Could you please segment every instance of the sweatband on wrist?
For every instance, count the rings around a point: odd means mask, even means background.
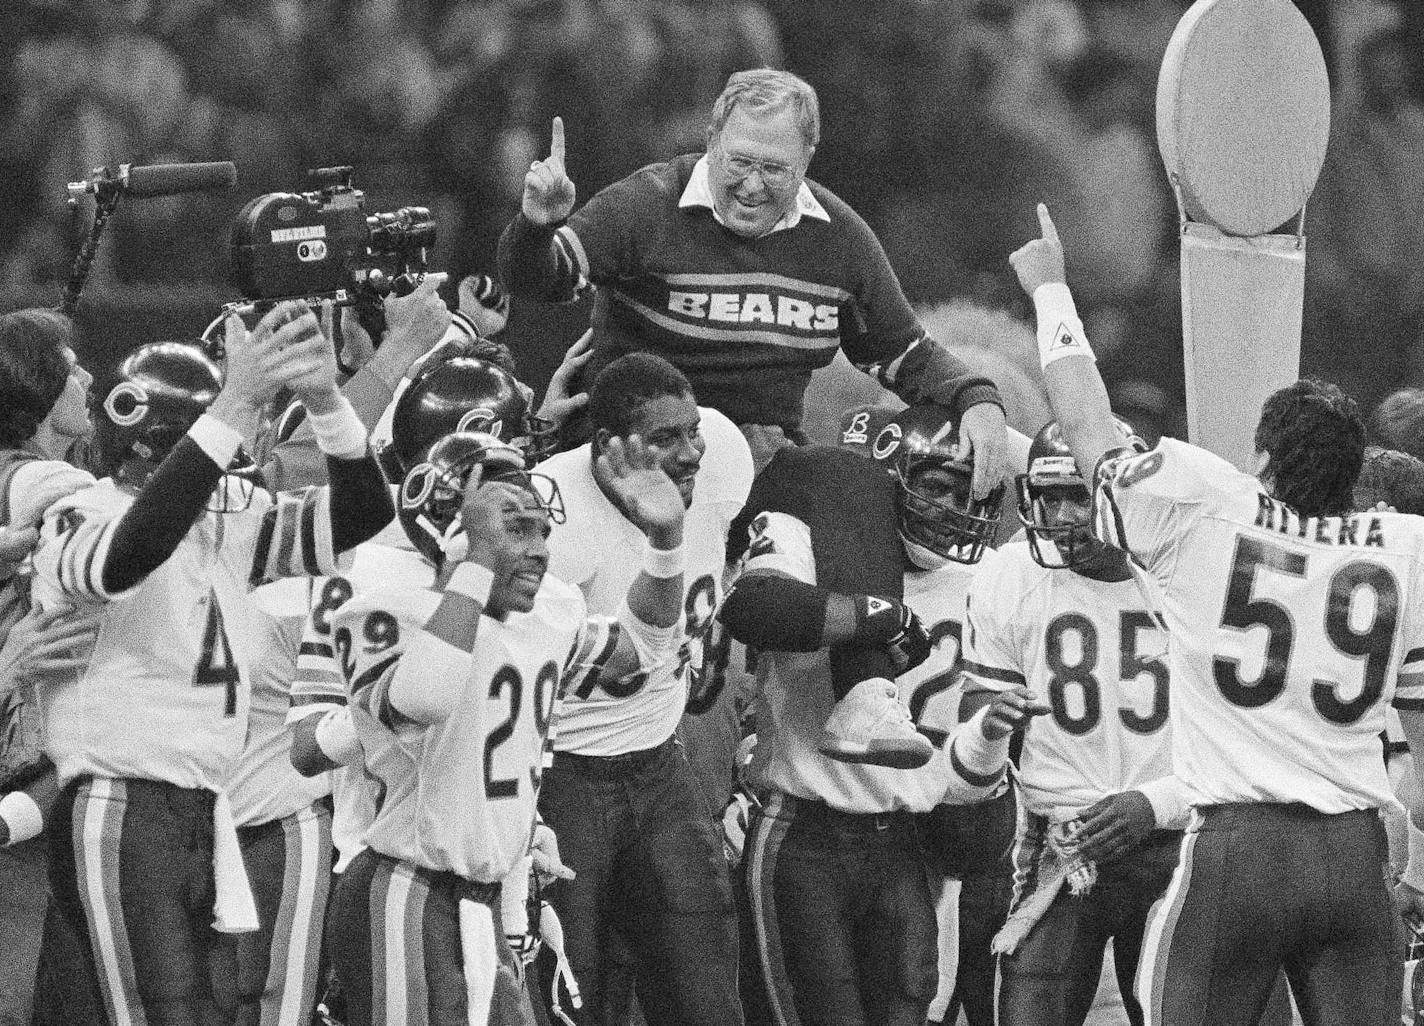
[[[446,586],[446,591],[453,591],[479,604],[482,608],[487,605],[493,584],[494,574],[489,568],[480,564],[466,561],[459,563]]]
[[[9,845],[15,845],[38,836],[43,830],[43,813],[30,795],[22,791],[13,791],[0,798],[0,818],[4,818],[9,830]]]
[[[1415,825],[1412,815],[1407,817],[1409,854],[1407,864],[1399,880],[1416,890],[1424,892],[1424,831]]]
[[[344,708],[330,710],[322,716],[314,730],[314,739],[324,755],[332,762],[340,766],[350,765],[362,754],[363,749],[356,734],[349,710]]]
[[[1184,828],[1188,821],[1191,810],[1180,782],[1176,777],[1169,775],[1140,783],[1135,789],[1146,798],[1153,811],[1156,828],[1176,830]]]
[[[986,786],[1001,774],[1007,761],[1009,752],[1009,735],[996,739],[990,739],[984,733],[984,725],[988,715],[988,708],[980,710],[955,732],[951,745],[951,762],[956,772],[968,782],[977,786]]]
[[[644,544],[642,571],[651,577],[662,579],[672,578],[680,575],[686,570],[686,551],[683,543],[672,549],[659,549],[653,546],[650,540]]]
[[[187,434],[214,463],[225,470],[230,466],[244,440],[243,435],[241,431],[210,413],[203,413],[189,429]]]
[[[860,644],[884,644],[900,633],[902,629],[900,610],[893,601],[870,595],[854,595],[853,599],[856,617],[855,633],[851,640]]]
[[[1056,360],[1068,357],[1082,356],[1095,360],[1095,356],[1088,343],[1082,322],[1078,315],[1071,292],[1066,284],[1054,282],[1041,285],[1034,291],[1033,300],[1036,314],[1037,336],[1041,367],[1045,369]]]
[[[348,399],[344,396],[339,396],[335,410],[319,414],[309,413],[309,418],[318,446],[323,453],[341,459],[356,459],[364,456],[367,448],[367,431]]]

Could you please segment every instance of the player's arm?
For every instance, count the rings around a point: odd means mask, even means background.
[[[813,584],[815,567],[810,528],[798,518],[786,513],[769,511],[758,514],[750,525],[751,538],[740,572],[718,614],[731,636],[749,647],[770,651],[810,652],[848,642],[884,652],[889,665],[886,676],[896,676],[925,661],[933,647],[916,613],[895,598],[837,592]]]
[[[1190,810],[1186,788],[1177,777],[1169,775],[1143,783],[1135,788],[1107,795],[1083,811],[1075,837],[1082,855],[1101,864],[1109,863],[1132,851],[1155,829],[1183,829],[1188,821]]]
[[[214,402],[162,461],[127,511],[116,520],[69,518],[58,555],[60,587],[67,593],[110,598],[135,587],[170,557],[206,506],[242,442],[255,432],[259,411],[281,385],[309,370],[321,358],[311,336],[319,334],[315,319],[303,304],[282,303],[264,316],[250,337],[236,315],[227,321],[227,365],[224,386]]]
[[[1002,778],[1008,762],[1011,735],[1033,717],[1049,711],[1049,705],[1035,698],[1024,686],[1013,686],[994,692],[990,700],[956,730],[949,744],[951,773],[942,802],[954,804],[968,804],[990,797]]]
[[[1045,205],[1039,203],[1038,214],[1043,237],[1030,241],[1008,258],[1024,290],[1034,301],[1040,360],[1051,407],[1085,480],[1092,482],[1103,455],[1124,445],[1111,412],[1108,394],[1067,286],[1063,248]]]
[[[1002,400],[994,380],[976,373],[925,333],[908,302],[879,241],[865,223],[849,208],[836,212],[845,222],[853,251],[850,257],[861,269],[859,289],[852,309],[842,308],[840,322],[845,353],[849,361],[910,404],[930,400],[949,407],[961,427],[957,443],[975,453],[974,494],[982,499],[1005,474],[1005,420]],[[863,331],[853,328],[854,323],[863,325]]]
[[[563,124],[555,117],[549,157],[536,163],[526,175],[520,212],[505,229],[498,243],[497,260],[501,282],[511,295],[551,302],[567,302],[577,298],[590,283],[614,280],[635,266],[634,252],[646,217],[662,205],[649,176],[638,172],[604,188],[574,213],[575,189],[564,168]]]
[[[453,326],[452,314],[436,290],[448,279],[445,273],[428,274],[414,292],[406,296],[389,295],[384,302],[387,331],[371,355],[340,388],[369,435],[392,400],[399,384],[411,367],[437,345],[454,337],[466,337],[468,330]],[[304,417],[289,437],[272,448],[261,468],[262,478],[271,491],[291,490],[328,483],[326,460],[317,444],[311,423]],[[343,332],[363,332],[350,308],[340,310]],[[323,321],[328,338],[333,337],[334,313],[329,316],[324,308]]]
[[[1403,735],[1414,757],[1413,764],[1418,786],[1415,793],[1424,793],[1424,711],[1424,649],[1416,647],[1409,650],[1402,665],[1393,701]],[[1408,813],[1408,861],[1395,890],[1396,903],[1406,918],[1418,923],[1424,923],[1424,809],[1409,808]]]
[[[349,712],[347,691],[333,642],[332,617],[351,598],[352,588],[343,577],[329,577],[313,590],[316,598],[303,626],[286,719],[289,731],[289,758],[294,768],[305,777],[359,762],[362,752]]]

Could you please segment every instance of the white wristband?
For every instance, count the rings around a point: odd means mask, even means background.
[[[367,430],[347,398],[340,396],[336,409],[320,414],[308,414],[319,449],[325,454],[344,459],[355,459],[364,455],[367,447]]]
[[[1095,355],[1089,345],[1070,290],[1065,283],[1050,283],[1038,286],[1033,295],[1037,327],[1037,337],[1041,367],[1045,369],[1053,362],[1066,357],[1083,356],[1095,360]]]
[[[241,431],[210,413],[204,413],[190,427],[187,434],[219,467],[225,470],[230,466],[244,440]]]
[[[30,795],[22,791],[13,791],[0,798],[0,817],[6,822],[9,832],[9,845],[14,845],[38,836],[43,830],[43,813]]]
[[[348,707],[330,710],[320,718],[314,732],[314,739],[325,756],[332,762],[340,766],[346,766],[355,762],[364,752],[355,730]]]
[[[657,549],[648,541],[644,547],[642,571],[652,578],[666,579],[682,575],[686,566],[686,553],[685,546],[681,544],[672,549]]]
[[[446,591],[453,591],[479,604],[482,608],[487,605],[493,584],[494,576],[492,571],[481,564],[470,562],[460,562],[446,586]]]
[[[1415,825],[1412,815],[1407,816],[1408,828],[1409,855],[1407,864],[1399,880],[1416,890],[1424,892],[1424,831]]]

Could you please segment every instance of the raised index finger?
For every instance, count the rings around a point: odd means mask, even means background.
[[[562,166],[565,156],[565,148],[564,125],[560,116],[554,116],[552,124],[552,129],[550,153],[550,160],[557,160]]]
[[[1060,241],[1058,233],[1045,204],[1040,202],[1037,206],[1037,213],[1043,238],[1056,243]]]

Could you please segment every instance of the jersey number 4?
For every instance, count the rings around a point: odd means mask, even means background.
[[[208,613],[199,660],[195,668],[192,682],[195,687],[223,686],[225,690],[224,716],[235,716],[237,707],[237,687],[240,681],[239,669],[233,656],[224,625],[222,613],[215,593],[210,592],[208,603]]]
[[[1337,568],[1329,583],[1323,626],[1326,638],[1339,653],[1364,660],[1362,690],[1352,701],[1340,698],[1341,683],[1318,678],[1312,681],[1311,700],[1323,718],[1342,725],[1356,723],[1384,692],[1399,614],[1399,588],[1393,572],[1381,564],[1356,559]],[[1263,626],[1266,630],[1266,651],[1262,671],[1254,682],[1242,679],[1239,659],[1222,656],[1213,657],[1214,683],[1229,702],[1248,709],[1263,706],[1278,697],[1286,687],[1296,634],[1294,619],[1286,606],[1267,597],[1251,597],[1258,570],[1263,568],[1288,577],[1306,578],[1308,556],[1259,539],[1238,535],[1233,557],[1232,571],[1221,617],[1221,626],[1241,631]],[[1363,630],[1355,630],[1356,599],[1363,590],[1371,593],[1373,612]]]

